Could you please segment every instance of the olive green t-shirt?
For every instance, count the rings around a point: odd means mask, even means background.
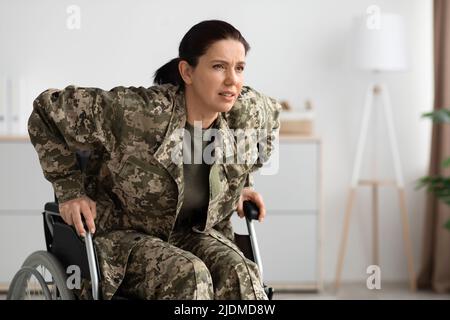
[[[203,151],[210,141],[203,141],[203,135],[209,136],[207,130],[200,127],[195,128],[186,121],[183,143],[184,198],[182,207],[178,216],[175,229],[191,229],[193,225],[204,226],[206,218],[209,200],[209,179],[210,165],[204,162]]]

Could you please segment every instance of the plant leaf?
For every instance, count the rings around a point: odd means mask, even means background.
[[[442,162],[442,167],[443,167],[445,168],[450,166],[450,157],[446,159]]]
[[[445,227],[446,228],[449,230],[450,230],[450,219],[446,222]]]
[[[450,122],[450,110],[448,109],[441,109],[431,112],[422,114],[422,117],[428,117],[432,119],[432,121],[440,123],[443,122]]]
[[[427,191],[433,193],[439,200],[443,201],[446,205],[450,206],[450,177],[430,176],[426,176],[418,179],[415,190],[426,187]],[[431,118],[433,122],[440,123],[450,123],[450,110],[445,108],[422,114],[422,117],[426,117]],[[441,162],[441,166],[444,168],[450,167],[450,157]],[[450,218],[444,225],[446,229],[450,230]]]

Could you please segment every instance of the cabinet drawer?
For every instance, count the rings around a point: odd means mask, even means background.
[[[319,155],[319,145],[316,143],[297,143],[285,141],[280,141],[279,150],[275,150],[273,157],[270,161],[274,161],[278,157],[279,164],[275,174],[265,175],[263,169],[254,174],[255,190],[262,194],[268,210],[276,210],[291,211],[296,214],[302,211],[318,210],[318,185],[319,175],[318,171]]]

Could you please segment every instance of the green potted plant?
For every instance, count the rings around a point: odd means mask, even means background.
[[[450,207],[450,176],[441,176],[438,175],[434,176],[426,176],[419,179],[416,189],[426,187],[427,191],[435,194],[437,198],[445,203]],[[446,109],[441,109],[433,112],[423,114],[422,117],[427,117],[431,119],[435,123],[450,123],[450,110]],[[443,161],[441,165],[445,168],[450,166],[450,157],[449,157]],[[450,230],[450,220],[448,220],[445,225],[446,228]]]

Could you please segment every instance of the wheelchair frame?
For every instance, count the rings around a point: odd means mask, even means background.
[[[60,263],[64,267],[71,265],[78,265],[81,270],[81,274],[82,278],[90,280],[91,284],[92,296],[94,300],[100,300],[100,286],[101,276],[92,234],[87,230],[84,241],[77,234],[74,227],[67,225],[60,216],[58,202],[55,194],[55,202],[50,202],[45,204],[43,215],[44,228],[47,252],[53,255]],[[263,278],[263,267],[255,230],[252,221],[258,219],[259,211],[256,205],[250,201],[244,201],[243,205],[248,233],[248,235],[240,235],[235,233],[235,243],[244,254],[244,256],[256,263],[259,269],[261,278],[261,283],[269,299],[272,300],[273,288],[264,285]],[[81,172],[84,172],[90,155],[90,151],[77,151],[76,156]],[[29,266],[23,266],[17,273],[11,284],[11,287],[18,275],[29,269]]]
[[[265,289],[268,296],[272,297],[273,289],[264,285],[263,278],[263,268],[255,230],[252,220],[258,219],[259,212],[255,204],[250,201],[244,201],[244,212],[245,212],[248,235],[243,235],[235,234],[235,241],[238,246],[243,252],[246,257],[254,261],[257,265],[259,269],[261,277],[261,284]],[[87,260],[89,279],[91,282],[92,296],[94,300],[100,300],[100,270],[98,266],[98,262],[95,247],[93,241],[93,236],[88,230],[84,239],[84,245]],[[52,217],[57,217],[62,220],[59,213],[58,204],[54,202],[52,203],[47,203],[43,212],[46,237],[47,250],[52,253],[59,259],[58,254],[53,247],[53,239],[55,235],[55,224],[60,222],[55,222]],[[69,241],[73,243],[77,241],[83,243],[81,239],[77,234],[74,228],[62,222],[66,227],[71,230],[71,235],[67,236],[73,238]],[[69,252],[72,250],[64,250],[68,254],[73,257],[68,259],[76,260],[73,256],[78,256],[79,252]],[[246,247],[245,240],[246,236],[249,238],[251,251]],[[86,276],[86,271],[83,272],[85,261],[77,261],[82,267],[82,271]],[[63,263],[65,266],[67,263]]]

